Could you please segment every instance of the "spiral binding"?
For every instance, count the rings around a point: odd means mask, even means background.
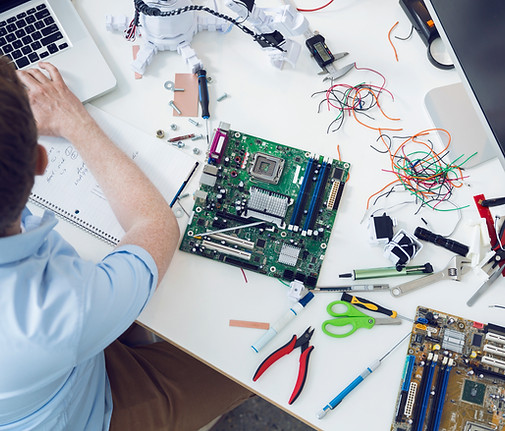
[[[33,193],[29,197],[30,201],[42,208],[50,210],[60,217],[96,237],[113,246],[117,245],[121,240],[106,232],[87,222],[78,216],[67,211],[38,195]]]

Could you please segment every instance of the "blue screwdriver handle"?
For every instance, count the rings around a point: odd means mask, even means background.
[[[209,99],[207,83],[207,71],[201,69],[197,72],[198,76],[199,99],[202,111],[202,118],[207,120],[210,116],[209,111]]]
[[[346,396],[354,389],[367,377],[374,371],[377,369],[380,364],[380,360],[377,360],[368,367],[357,377],[343,390],[321,410],[317,414],[318,419],[323,418],[329,410],[332,410],[339,405]]]

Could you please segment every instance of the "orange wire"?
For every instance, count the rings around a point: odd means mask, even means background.
[[[394,51],[395,57],[397,62],[399,61],[397,51],[391,39],[391,34],[393,30],[399,23],[399,21],[397,21],[391,28],[388,33],[388,38],[389,42],[391,45]]]
[[[396,179],[386,185],[378,191],[375,193],[369,196],[369,197],[367,200],[367,204],[366,208],[368,211],[369,205],[369,201],[370,203],[371,198],[378,194],[390,186],[399,181],[399,179]]]
[[[386,115],[382,109],[378,101],[378,98],[374,92],[370,88],[362,89],[358,89],[353,97],[353,101],[352,106],[355,106],[356,97],[361,91],[365,90],[370,92],[374,98],[381,112],[386,118],[395,121],[401,120],[398,118],[392,118]],[[376,128],[368,125],[360,121],[357,117],[355,110],[351,108],[351,111],[356,121],[360,124],[372,130],[379,131],[383,130],[394,131],[400,131],[404,129],[400,128]]]

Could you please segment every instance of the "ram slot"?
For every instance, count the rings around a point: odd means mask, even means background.
[[[288,229],[297,231],[298,227],[304,207],[309,195],[308,192],[309,179],[312,177],[316,164],[314,158],[310,158],[307,163],[306,168],[304,173],[304,177],[297,197],[291,219],[289,224]]]
[[[426,410],[432,383],[434,370],[438,356],[430,353],[423,370],[419,392],[420,398],[416,404],[414,414],[413,423],[411,429],[413,431],[421,431],[423,427]]]
[[[324,170],[322,178],[319,189],[315,198],[315,202],[313,207],[309,216],[308,228],[307,230],[310,236],[311,235],[315,225],[319,211],[322,205],[327,185],[331,170],[331,164],[325,162],[324,166]]]
[[[442,366],[439,368],[436,381],[433,400],[431,404],[430,411],[426,419],[427,421],[427,426],[426,431],[433,431],[436,419],[436,415],[441,393],[443,387],[448,358],[446,356],[443,360]]]
[[[311,225],[312,225],[315,218],[315,211],[317,203],[320,198],[321,194],[324,194],[324,189],[323,182],[325,186],[325,178],[327,179],[327,172],[328,163],[325,161],[323,161],[318,177],[314,191],[309,205],[309,209],[303,226],[302,235],[308,234],[310,236],[312,233]]]
[[[236,249],[229,247],[216,243],[210,241],[204,240],[201,245],[208,249],[217,251],[223,254],[232,256],[246,260],[251,260],[251,253]]]
[[[449,358],[449,362],[444,372],[444,378],[442,386],[437,403],[436,417],[434,422],[433,431],[438,431],[440,425],[443,409],[445,402],[445,398],[447,390],[450,374],[453,364],[453,360]]]
[[[398,404],[396,419],[396,422],[400,422],[404,412],[408,396],[412,373],[415,361],[415,357],[412,355],[408,355],[405,364],[402,379],[402,384],[400,398]]]

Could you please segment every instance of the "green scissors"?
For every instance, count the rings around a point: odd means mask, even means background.
[[[386,318],[375,318],[360,311],[348,302],[342,301],[334,301],[327,305],[327,313],[335,318],[324,321],[322,325],[322,329],[325,334],[337,338],[344,338],[354,333],[357,329],[362,328],[371,329],[374,325],[401,324],[400,319]],[[328,326],[340,328],[350,326],[350,328],[346,333],[345,329],[340,332],[335,332],[327,329]],[[332,309],[336,306],[343,306],[346,310],[342,312],[336,312]]]

